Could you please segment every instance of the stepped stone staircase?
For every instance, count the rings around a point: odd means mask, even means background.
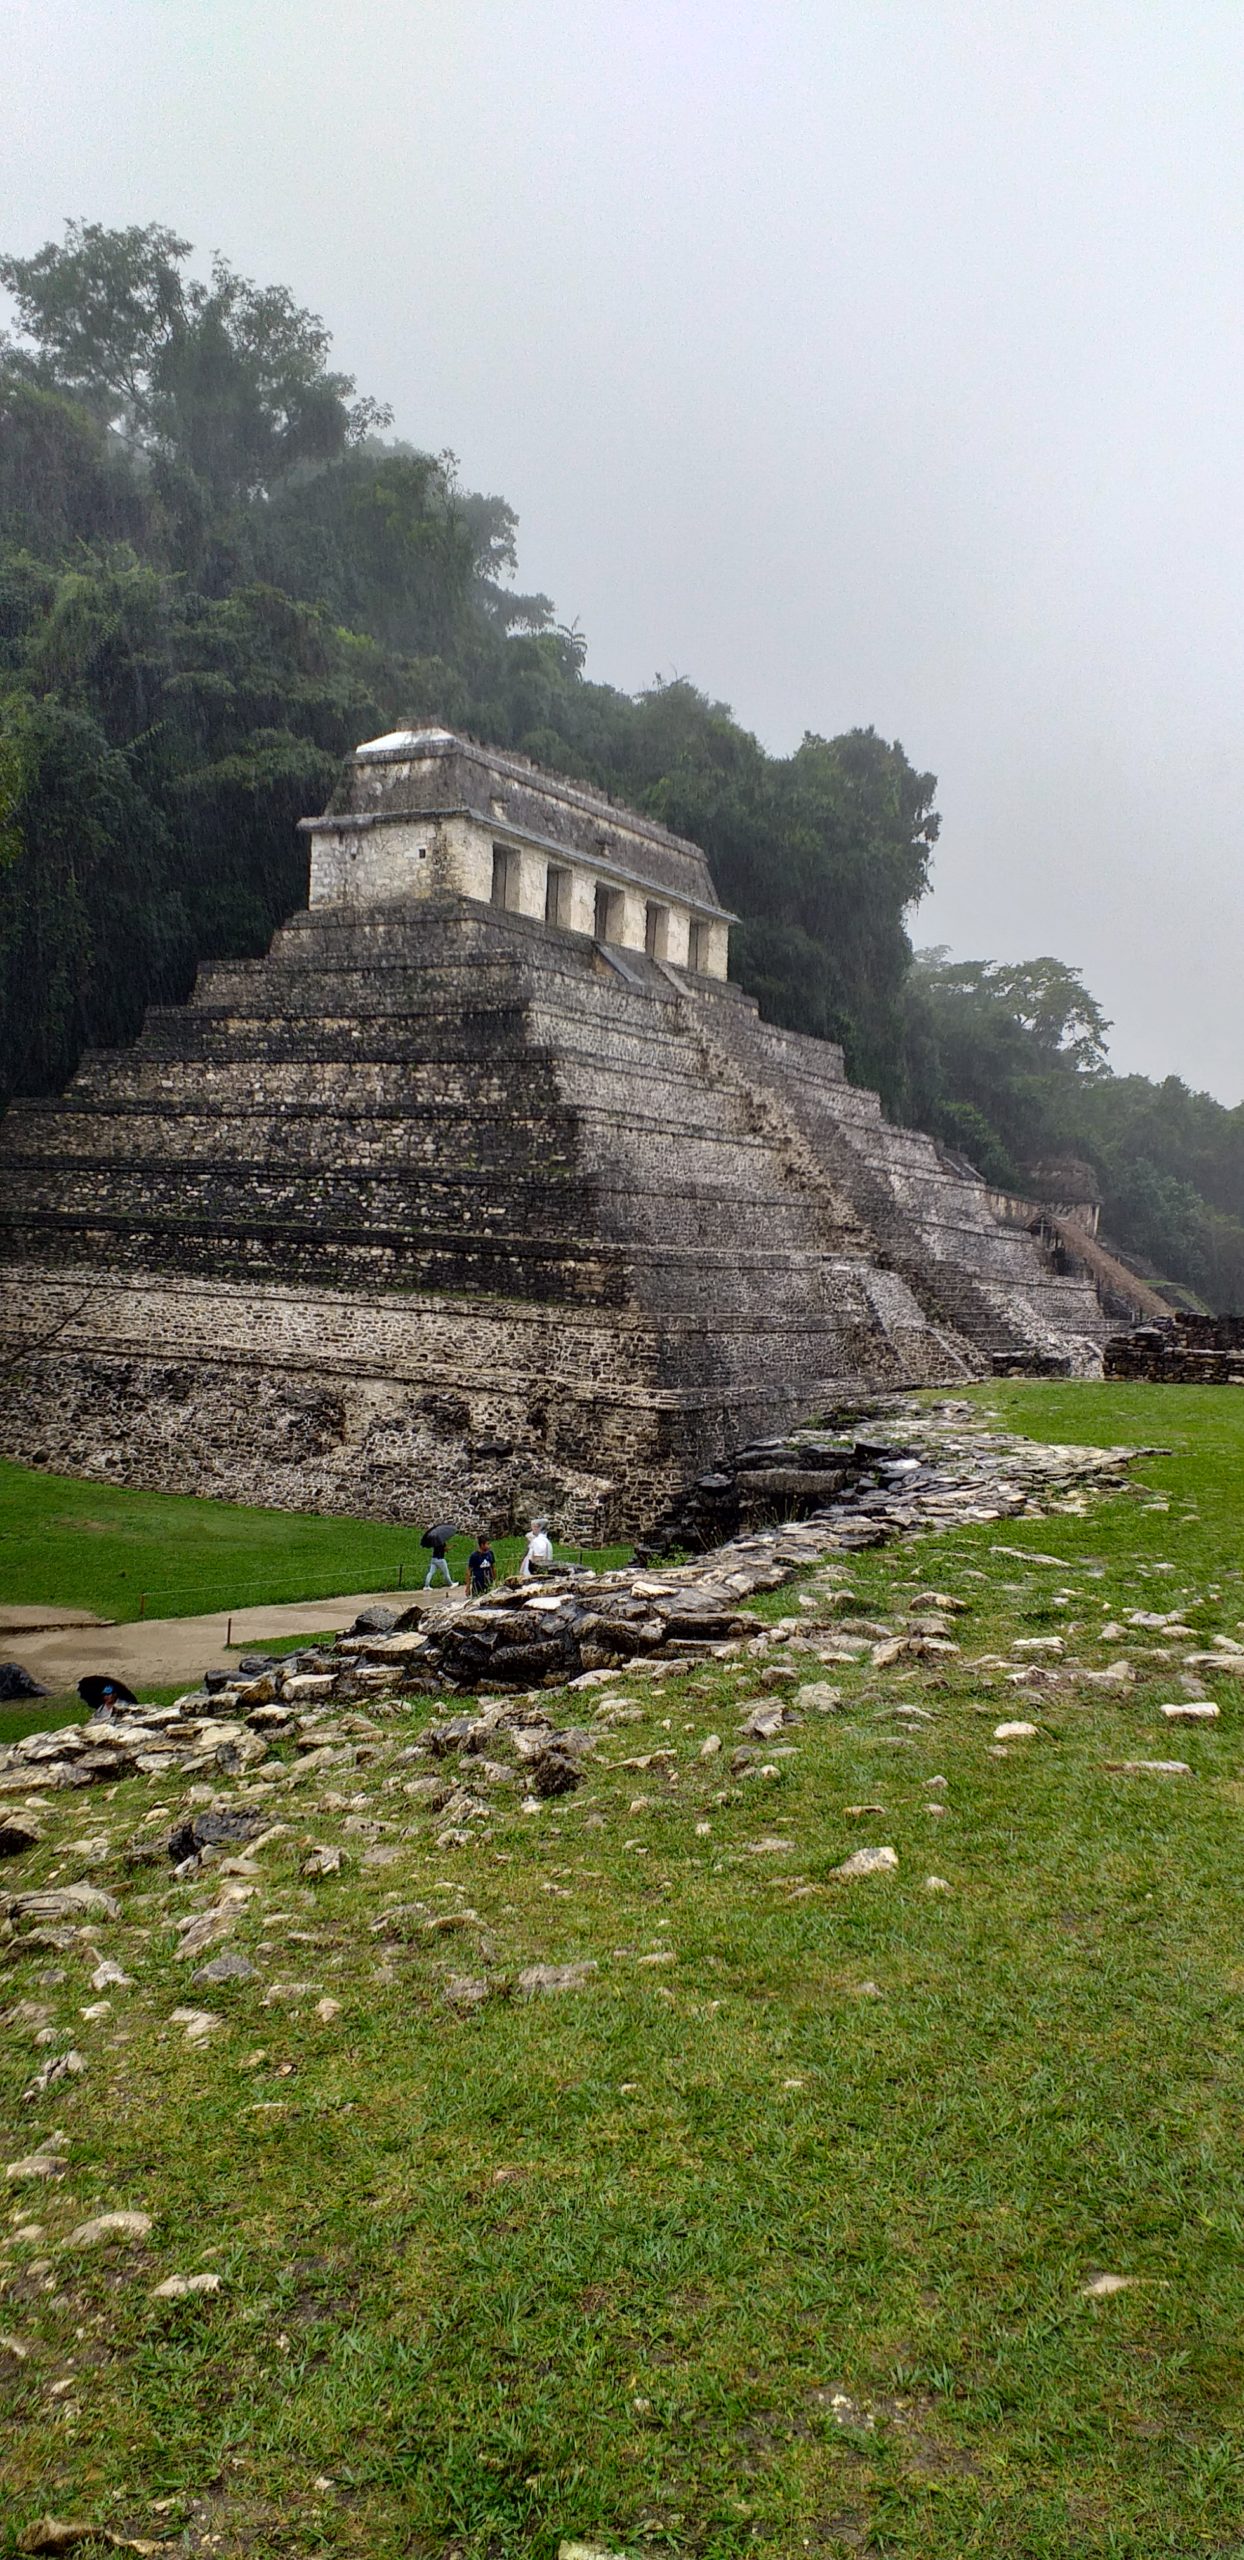
[[[1172,1306],[1136,1272],[1106,1249],[1081,1221],[1065,1212],[1046,1207],[1039,1210],[1040,1219],[1067,1253],[1088,1273],[1106,1310],[1116,1315],[1122,1310],[1126,1318],[1170,1323]]]
[[[788,1424],[845,1389],[972,1377],[1011,1357],[1095,1369],[1104,1328],[1092,1284],[1053,1273],[1033,1239],[993,1218],[983,1191],[846,1081],[838,1050],[767,1026],[739,990],[591,940],[459,895],[365,907],[320,906],[291,919],[264,960],[206,969],[188,1006],[153,1011],[133,1049],[88,1057],[65,1096],[15,1105],[0,1132],[0,1435],[9,1454],[72,1473],[283,1505],[492,1525],[549,1506],[564,1533],[623,1534],[721,1448]]]
[[[728,988],[730,1002],[702,987],[694,1000],[743,1070],[768,1084],[810,1143],[821,1165],[837,1179],[868,1223],[875,1249],[907,1282],[932,1316],[968,1340],[986,1368],[1031,1361],[1034,1354],[1082,1373],[1096,1374],[1105,1325],[1086,1257],[1087,1276],[1059,1272],[1031,1235],[996,1218],[983,1180],[968,1174],[930,1136],[885,1122],[877,1095],[847,1083],[840,1048],[763,1022],[754,1003]]]

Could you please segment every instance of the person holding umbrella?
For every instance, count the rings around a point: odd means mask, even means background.
[[[110,1721],[118,1707],[137,1703],[134,1693],[122,1681],[110,1676],[94,1674],[85,1676],[78,1684],[78,1694],[95,1719]]]
[[[454,1578],[447,1559],[447,1547],[455,1532],[451,1524],[440,1524],[426,1530],[421,1542],[422,1546],[431,1550],[429,1564],[423,1587],[426,1591],[431,1586],[439,1571],[447,1585],[453,1588]]]

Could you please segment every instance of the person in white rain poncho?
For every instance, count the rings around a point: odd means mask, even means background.
[[[520,1578],[528,1578],[546,1571],[553,1565],[553,1549],[544,1520],[533,1523],[529,1532],[526,1550],[519,1568]]]

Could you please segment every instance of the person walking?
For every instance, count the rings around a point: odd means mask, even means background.
[[[476,1546],[468,1559],[467,1570],[469,1588],[473,1596],[481,1597],[486,1595],[494,1582],[496,1570],[495,1556],[487,1533],[478,1533]]]
[[[430,1560],[423,1587],[427,1591],[439,1574],[447,1585],[453,1587],[454,1578],[447,1559],[448,1531],[438,1529],[429,1532],[425,1542],[430,1549]]]

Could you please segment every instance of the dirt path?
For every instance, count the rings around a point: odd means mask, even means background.
[[[24,1638],[32,1634],[66,1629],[97,1628],[112,1623],[87,1610],[57,1607],[43,1604],[0,1604],[0,1646],[12,1638]]]
[[[177,1683],[189,1687],[209,1668],[224,1668],[256,1642],[294,1635],[316,1636],[344,1631],[361,1609],[378,1600],[403,1609],[424,1600],[424,1594],[398,1593],[353,1593],[299,1603],[263,1605],[180,1618],[48,1627],[52,1611],[39,1611],[44,1631],[23,1633],[13,1627],[14,1611],[6,1612],[7,1626],[0,1645],[51,1691],[72,1690],[87,1672],[112,1673],[136,1691]],[[436,1605],[440,1588],[426,1597]],[[232,1649],[225,1642],[231,1629]]]

